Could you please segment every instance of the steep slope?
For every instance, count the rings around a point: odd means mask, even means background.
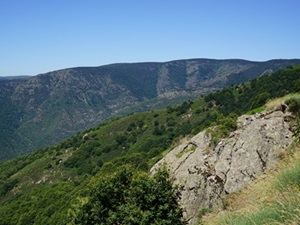
[[[142,111],[165,107],[189,99],[193,99],[229,85],[245,81],[251,78],[258,77],[300,62],[300,60],[273,60],[265,62],[253,62],[242,60],[226,60],[193,59],[189,60],[181,60],[163,63],[116,64],[98,67],[74,68],[51,72],[26,79],[5,80],[0,82],[0,129],[2,133],[0,140],[0,161],[22,154],[30,152],[37,148],[44,147],[58,142],[80,131],[96,125],[110,118],[136,111]]]
[[[152,168],[152,172],[163,165],[167,165],[174,179],[176,184],[180,186],[181,194],[181,204],[184,208],[185,212],[184,216],[190,225],[196,223],[200,209],[224,208],[224,200],[227,194],[233,193],[238,191],[245,187],[268,169],[273,166],[275,162],[279,160],[281,154],[288,149],[292,142],[292,137],[291,126],[286,122],[292,115],[279,109],[275,111],[265,112],[254,115],[243,116],[238,118],[238,129],[231,133],[229,138],[221,140],[216,146],[210,146],[211,140],[209,133],[207,131],[203,131],[170,151],[167,155]]]
[[[200,224],[204,225],[227,225],[250,224],[279,224],[281,225],[300,224],[300,182],[299,178],[300,170],[300,152],[299,143],[294,143],[288,151],[281,155],[282,160],[274,165],[275,169],[266,171],[262,176],[257,177],[256,181],[251,183],[247,187],[236,193],[228,195],[225,201],[227,206],[221,212],[218,210],[202,210],[202,215]]]
[[[257,107],[263,106],[268,99],[299,91],[300,87],[300,69],[299,65],[262,77],[240,85],[234,85],[200,99],[186,102],[182,104],[155,111],[132,114],[123,118],[112,120],[78,134],[64,141],[57,145],[37,150],[33,153],[0,163],[0,224],[64,224],[68,222],[70,210],[75,208],[75,214],[80,212],[77,206],[87,201],[98,185],[102,178],[110,175],[125,165],[130,165],[134,170],[146,172],[170,150],[177,146],[182,138],[196,135],[207,127],[218,125],[221,129],[214,133],[211,129],[211,139],[219,143],[220,138],[228,137],[230,131],[235,129],[235,111],[241,114]],[[186,149],[189,153],[195,150],[192,145]],[[269,94],[268,98],[262,97],[267,90]],[[229,95],[230,99],[222,99],[219,97]],[[272,139],[266,139],[264,135],[262,140],[266,140],[272,143]],[[273,134],[277,131],[267,129]],[[222,156],[217,153],[211,156]],[[255,159],[260,160],[258,153]],[[266,156],[261,154],[262,160]],[[253,132],[255,136],[259,132]],[[258,120],[263,123],[266,121]],[[182,153],[177,156],[180,158]],[[110,198],[109,194],[106,198]]]

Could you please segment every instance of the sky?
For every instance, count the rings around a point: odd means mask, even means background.
[[[180,59],[201,58],[228,59],[244,59],[254,61],[264,61],[272,59],[285,59],[300,58],[300,0],[47,0],[0,0],[0,76],[19,75],[35,75],[61,69],[82,66],[99,66],[114,63],[147,62],[163,62]]]

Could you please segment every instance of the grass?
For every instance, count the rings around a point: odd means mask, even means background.
[[[280,98],[272,99],[267,102],[265,106],[262,106],[251,110],[246,113],[248,115],[252,115],[258,113],[259,113],[265,110],[270,111],[276,109],[280,109],[282,104],[286,102],[286,100],[293,98],[300,98],[300,94],[298,93],[293,93]]]
[[[259,107],[251,110],[246,113],[246,115],[252,115],[258,113],[259,113],[265,110],[265,106],[261,106],[263,107]]]
[[[226,211],[218,212],[213,212],[204,216],[200,224],[216,224],[221,225],[225,224],[240,225],[277,224],[283,225],[292,224],[300,224],[300,145],[294,144],[294,145],[282,161],[278,163],[276,169],[269,171],[247,187],[238,193],[232,194],[226,199],[227,205]]]
[[[294,165],[283,171],[278,177],[277,185],[277,189],[283,191],[288,188],[291,187],[299,188],[300,190],[300,163],[295,165]]]
[[[184,154],[191,152],[194,152],[196,148],[196,146],[192,145],[186,148],[186,149],[182,151],[177,154],[176,155],[177,158],[181,158]]]
[[[280,108],[282,103],[283,103],[287,100],[291,98],[300,98],[300,94],[298,93],[292,93],[294,94],[290,94],[280,98],[273,99],[267,102],[266,107],[266,108],[268,111],[278,108]]]

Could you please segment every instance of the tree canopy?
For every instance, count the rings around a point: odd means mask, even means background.
[[[123,167],[118,172],[100,179],[99,183],[93,188],[88,197],[86,203],[75,205],[70,215],[70,224],[88,224],[111,225],[115,224],[130,225],[146,225],[150,224],[167,225],[182,225],[186,223],[182,219],[182,210],[179,206],[178,202],[179,194],[178,190],[173,186],[168,173],[166,170],[160,170],[152,177],[141,171],[135,171],[129,167]]]

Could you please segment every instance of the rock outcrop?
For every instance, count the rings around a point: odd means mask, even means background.
[[[286,150],[292,142],[292,133],[286,118],[290,115],[281,111],[277,110],[278,111],[264,112],[254,115],[245,115],[238,118],[238,129],[227,138],[219,142],[216,147],[210,147],[210,136],[204,131],[199,133],[195,136],[188,140],[184,140],[182,144],[172,150],[152,168],[152,172],[164,164],[169,168],[172,175],[175,179],[175,183],[179,185],[181,192],[181,204],[184,209],[184,217],[192,224],[196,222],[200,209],[209,208],[223,207],[223,201],[226,194],[232,193],[240,190],[273,165],[279,159],[282,152]]]

